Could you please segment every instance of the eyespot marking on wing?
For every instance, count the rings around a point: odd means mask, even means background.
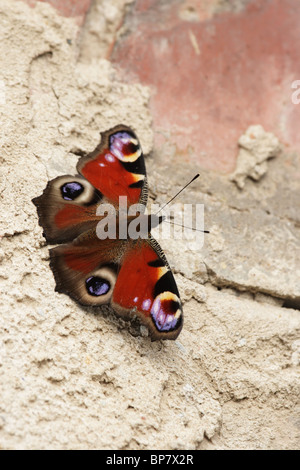
[[[155,326],[159,332],[167,332],[172,331],[179,328],[182,321],[182,309],[180,300],[177,295],[171,292],[164,292],[156,297],[152,305],[150,313]]]
[[[127,162],[134,162],[142,155],[142,151],[139,143],[137,138],[133,134],[126,130],[122,131],[119,131],[111,135],[109,139],[109,145],[111,153],[117,157],[120,161]]]
[[[75,181],[71,182],[68,182],[62,185],[60,189],[63,199],[67,200],[68,201],[74,201],[84,190],[84,186],[81,184]]]
[[[89,294],[95,296],[101,296],[107,294],[111,287],[109,282],[106,280],[97,276],[92,276],[85,280],[86,284],[86,287]]]

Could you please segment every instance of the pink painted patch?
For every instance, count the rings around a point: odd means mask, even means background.
[[[230,12],[213,15],[191,16],[192,21],[183,19],[182,10],[183,0],[169,3],[152,0],[137,0],[135,7],[125,21],[130,32],[118,41],[112,53],[112,61],[121,68],[123,76],[130,81],[138,81],[152,88],[151,109],[154,120],[154,129],[158,148],[166,141],[172,141],[177,147],[177,158],[193,161],[203,167],[229,173],[234,169],[237,155],[237,140],[250,124],[262,124],[266,131],[272,131],[286,144],[300,151],[300,106],[292,103],[292,82],[300,78],[300,0],[251,0],[242,12],[234,13]]]
[[[48,3],[54,7],[60,14],[66,17],[80,17],[85,16],[91,4],[91,0],[22,0],[34,8],[37,2],[41,2]]]

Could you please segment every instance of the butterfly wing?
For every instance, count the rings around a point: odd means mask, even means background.
[[[44,230],[44,235],[48,243],[63,243],[74,239],[81,233],[94,227],[97,220],[96,213],[97,203],[101,202],[103,196],[89,182],[82,177],[76,177],[68,175],[64,175],[49,182],[42,195],[34,199],[33,202],[37,207],[39,218],[39,223]]]
[[[181,330],[183,322],[182,306],[175,281],[166,259],[158,243],[154,239],[122,240],[99,240],[94,229],[81,235],[71,243],[60,245],[50,250],[50,263],[56,282],[56,291],[67,294],[82,305],[91,306],[97,306],[110,303],[116,312],[121,316],[127,319],[137,315],[143,325],[148,326],[152,340],[167,339],[176,339]]]
[[[41,196],[32,200],[37,207],[40,225],[44,228],[44,235],[48,243],[64,243],[74,239],[84,232],[94,227],[99,219],[96,215],[97,207],[100,202],[110,203],[118,207],[120,196],[127,196],[127,206],[137,203],[146,204],[147,198],[147,185],[144,159],[139,141],[134,133],[129,127],[121,125],[103,133],[100,145],[90,154],[81,158],[78,163],[77,168],[81,175],[77,176],[64,175],[49,182],[46,188]]]
[[[136,135],[129,127],[123,125],[119,125],[101,134],[102,137],[100,145],[90,154],[81,158],[77,165],[78,172],[82,175],[111,202],[115,204],[119,204],[119,196],[127,196],[127,206],[138,203],[146,205],[147,201],[147,188],[145,162],[140,144]]]
[[[56,291],[67,294],[82,305],[91,306],[95,306],[109,303],[114,287],[116,281],[119,268],[119,261],[126,244],[126,240],[108,239],[100,240],[97,236],[95,229],[91,229],[78,237],[71,243],[63,244],[51,249],[50,252],[50,265],[54,275],[56,283]]]
[[[151,237],[148,239],[141,239],[127,249],[122,259],[120,268],[112,296],[112,307],[122,316],[126,317],[136,315],[140,318],[141,322],[149,328],[150,333],[152,340],[165,339],[176,339],[182,329],[183,321],[182,305],[180,299],[179,294],[175,280],[164,254],[158,243]]]
[[[123,317],[137,316],[149,329],[152,339],[175,339],[181,331],[183,321],[182,308],[175,280],[160,246],[153,238],[133,240],[108,239],[100,240],[95,232],[98,219],[96,212],[99,202],[109,202],[117,207],[120,196],[127,196],[127,206],[137,203],[147,204],[147,184],[144,158],[137,138],[131,129],[126,126],[118,126],[102,134],[101,143],[92,153],[80,159],[77,166],[79,176],[62,176],[49,182],[43,194],[33,200],[38,210],[40,224],[44,229],[44,235],[49,243],[65,243],[50,250],[50,263],[56,282],[56,290],[67,294],[83,305],[102,305],[110,302],[115,310]]]

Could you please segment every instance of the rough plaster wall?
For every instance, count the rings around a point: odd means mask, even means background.
[[[227,178],[204,172],[202,181],[186,194],[184,202],[204,201],[206,210],[206,224],[211,232],[201,253],[190,252],[184,242],[175,240],[162,244],[174,269],[184,303],[185,326],[177,341],[152,343],[138,325],[123,322],[108,309],[102,312],[80,307],[66,296],[54,292],[54,281],[48,262],[48,253],[31,199],[42,192],[48,179],[74,171],[79,153],[92,150],[99,141],[99,132],[121,122],[135,127],[146,154],[152,147],[151,117],[148,110],[149,91],[142,86],[121,84],[109,62],[94,56],[89,61],[79,47],[78,30],[73,20],[62,18],[47,4],[38,4],[33,10],[21,2],[0,0],[0,55],[2,62],[0,77],[4,84],[5,102],[1,104],[0,201],[0,320],[0,444],[3,449],[38,448],[72,449],[95,448],[122,449],[299,448],[299,398],[300,326],[299,311],[282,306],[299,306],[299,284],[297,276],[297,253],[299,238],[297,187],[289,187],[289,178],[278,173],[277,159],[269,164],[268,179],[258,183],[247,183],[244,192],[239,192]],[[147,161],[152,197],[162,202],[196,170],[192,167],[170,169],[174,150],[171,145],[162,152],[170,161],[163,160],[155,153]],[[296,156],[284,154],[280,158],[292,172]]]

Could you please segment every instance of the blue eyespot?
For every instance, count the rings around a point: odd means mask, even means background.
[[[172,299],[164,298],[164,294],[162,294],[157,296],[153,303],[150,313],[153,321],[158,331],[163,332],[172,331],[179,328],[182,323],[182,315],[177,316],[178,312],[182,312],[181,304],[177,301]]]
[[[110,283],[105,279],[96,276],[92,276],[86,280],[86,287],[89,294],[93,296],[100,296],[104,295],[108,293],[111,287]]]
[[[120,131],[110,136],[109,148],[113,155],[114,155],[121,161],[125,160],[130,155],[134,154],[138,151],[140,147],[137,140],[135,136],[126,131]]]
[[[71,201],[75,199],[84,191],[84,186],[77,182],[69,182],[61,186],[61,192],[63,199],[68,200],[66,201]]]

